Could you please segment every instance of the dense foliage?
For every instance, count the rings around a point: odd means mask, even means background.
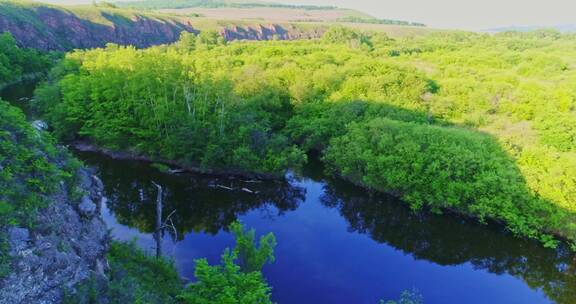
[[[262,275],[262,268],[266,262],[273,262],[274,256],[275,239],[272,233],[261,237],[258,246],[255,241],[255,230],[246,231],[242,224],[236,222],[230,226],[236,239],[236,246],[232,250],[228,249],[224,251],[220,265],[209,265],[206,259],[196,259],[195,276],[195,282],[184,286],[172,262],[164,258],[158,258],[148,255],[136,246],[134,242],[127,243],[113,242],[107,257],[110,267],[107,279],[94,277],[77,287],[75,292],[67,291],[64,303],[151,303],[212,304],[238,303],[247,304],[258,304],[270,303],[271,289]],[[241,266],[242,261],[257,261],[257,264],[245,264]]]
[[[394,193],[401,197],[415,209],[427,205],[435,209],[458,210],[474,216],[482,220],[490,218],[505,222],[513,232],[535,237],[539,237],[539,231],[544,231],[551,228],[560,229],[555,221],[562,219],[548,203],[534,197],[526,188],[521,174],[514,163],[493,138],[481,133],[459,128],[431,126],[380,118],[376,118],[364,123],[352,123],[345,135],[333,139],[326,153],[325,159],[337,171],[352,180],[379,190]]]
[[[271,288],[264,279],[261,272],[264,264],[274,261],[274,249],[276,242],[274,235],[270,233],[260,238],[258,247],[255,241],[255,230],[246,231],[241,223],[236,222],[232,224],[230,228],[236,238],[236,247],[231,251],[227,248],[222,256],[221,265],[210,266],[205,258],[196,261],[195,277],[198,281],[189,285],[179,297],[185,304],[215,304],[226,303],[257,304],[272,303],[270,299],[271,293]]]
[[[45,72],[50,68],[52,61],[49,56],[40,53],[34,49],[20,48],[16,45],[16,41],[10,33],[6,32],[0,34],[0,86],[7,83],[19,80],[25,75],[32,73]]]
[[[8,228],[15,225],[28,227],[33,226],[36,212],[40,208],[46,206],[50,196],[58,190],[60,181],[67,182],[68,189],[74,191],[73,177],[79,165],[63,151],[56,147],[51,137],[33,129],[27,121],[24,113],[0,99],[0,278],[9,271],[9,257],[6,253],[9,245],[5,234]],[[52,64],[51,56],[44,55],[33,49],[19,48],[11,34],[7,33],[0,33],[0,88],[9,83],[20,80],[25,76],[37,73],[46,72]]]
[[[165,158],[209,169],[224,169],[279,174],[306,161],[306,151],[320,150],[332,171],[364,186],[396,194],[416,208],[428,207],[436,211],[448,209],[486,219],[497,219],[515,233],[540,239],[550,246],[554,245],[551,234],[574,239],[576,229],[573,214],[576,210],[576,92],[573,88],[576,38],[549,31],[493,35],[438,32],[423,36],[393,40],[382,34],[360,33],[343,28],[334,28],[320,41],[262,42],[242,42],[226,44],[214,37],[185,35],[179,43],[143,50],[111,45],[104,49],[71,53],[53,73],[52,81],[38,90],[38,103],[59,136],[70,139],[84,138],[110,148],[134,151],[155,158]]]

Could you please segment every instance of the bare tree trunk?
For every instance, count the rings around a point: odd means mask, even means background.
[[[188,113],[189,116],[192,116],[192,112],[191,105],[192,95],[188,86],[186,85],[185,84],[183,88],[184,96],[184,97]]]
[[[221,105],[220,118],[220,135],[223,136],[224,134],[224,100],[222,100],[221,101],[220,96],[218,96],[218,103],[219,101]]]
[[[162,232],[163,228],[162,219],[162,201],[163,191],[162,187],[154,182],[152,182],[157,188],[158,189],[156,205],[156,230],[155,234],[156,246],[156,257],[159,258],[162,256]]]

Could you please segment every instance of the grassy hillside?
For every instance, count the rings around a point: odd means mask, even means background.
[[[200,7],[207,8],[221,8],[225,7],[242,8],[249,8],[266,7],[299,9],[314,10],[326,10],[337,9],[333,6],[298,5],[290,5],[258,0],[175,0],[171,1],[155,0],[141,0],[143,1],[117,2],[118,6],[146,9],[184,8]]]
[[[138,16],[137,12],[133,10],[116,8],[113,6],[101,5],[97,6],[91,5],[87,5],[67,6],[65,7],[38,2],[30,0],[0,0],[0,15],[31,23],[35,26],[43,26],[34,18],[33,13],[42,10],[56,10],[61,11],[67,14],[74,15],[91,22],[104,25],[112,25],[115,18],[134,19]],[[163,19],[159,14],[155,14],[148,12],[146,16]]]
[[[173,14],[229,20],[243,20],[248,19],[277,22],[281,21],[286,22],[340,22],[381,24],[423,26],[424,24],[405,21],[384,19],[378,19],[366,13],[350,9],[344,9],[332,6],[298,5],[290,5],[264,1],[238,0],[181,0],[173,1],[151,0],[141,0],[143,1],[118,2],[118,6],[150,10],[155,10]]]

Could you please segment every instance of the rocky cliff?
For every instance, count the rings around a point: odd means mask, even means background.
[[[200,32],[193,26],[194,20],[164,15],[158,15],[130,10],[111,8],[85,7],[69,9],[36,3],[23,3],[0,0],[0,32],[10,32],[15,38],[19,46],[39,49],[45,51],[51,50],[66,51],[79,48],[80,49],[101,47],[108,43],[114,43],[122,45],[132,45],[139,48],[143,48],[155,45],[169,43],[176,41],[182,31],[197,33]],[[316,38],[321,36],[325,29],[321,27],[303,29],[291,24],[261,24],[256,23],[250,24],[221,26],[215,25],[214,30],[218,30],[227,40],[287,40]]]
[[[66,290],[73,293],[76,285],[96,276],[103,276],[107,267],[105,256],[108,249],[109,240],[107,228],[100,217],[99,208],[99,203],[102,198],[103,186],[99,179],[86,170],[82,170],[78,175],[80,180],[79,184],[85,194],[77,201],[69,197],[67,189],[63,187],[52,196],[50,206],[38,212],[37,221],[38,225],[33,228],[25,228],[13,227],[8,230],[9,253],[12,261],[12,269],[8,276],[0,281],[0,304],[29,303],[61,303]]]
[[[64,9],[59,7],[36,4],[25,5],[13,2],[0,2],[0,32],[11,32],[20,46],[34,48],[42,50],[58,50],[63,51],[78,48],[90,48],[103,46],[107,43],[115,43],[123,45],[133,45],[140,48],[158,44],[168,43],[177,40],[182,31],[195,31],[190,25],[171,18],[164,18],[115,9],[101,9],[89,7],[82,11]]]
[[[22,110],[0,100],[0,304],[31,303],[61,303],[66,291],[74,292],[76,286],[90,278],[101,278],[107,269],[106,254],[109,242],[108,230],[100,216],[99,204],[103,197],[103,183],[76,160],[63,148],[55,145],[54,141],[46,131],[47,125],[41,121],[28,122]]]
[[[265,25],[261,24],[257,24],[252,26],[232,26],[222,29],[221,33],[227,41],[238,40],[286,40],[309,39],[318,38],[322,36],[326,29],[323,27],[312,28],[308,30],[304,30],[292,24],[271,24]]]

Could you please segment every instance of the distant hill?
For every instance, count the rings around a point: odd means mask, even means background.
[[[546,29],[550,29],[559,31],[565,33],[576,33],[576,24],[566,24],[568,25],[545,26],[514,26],[495,28],[487,30],[489,32],[507,32],[511,31],[522,32],[527,32]]]
[[[218,30],[227,40],[265,40],[278,39],[285,40],[319,38],[327,28],[322,25],[300,26],[287,23],[269,23],[236,21],[230,22],[206,19],[200,20],[149,11],[119,8],[111,4],[102,3],[97,5],[67,6],[65,7],[29,1],[18,1],[0,0],[0,32],[10,32],[17,41],[18,46],[34,48],[46,51],[53,50],[62,51],[100,47],[105,46],[108,42],[123,45],[131,45],[141,48],[177,41],[182,31],[197,33],[203,30]]]
[[[300,5],[291,5],[265,1],[253,0],[174,0],[170,1],[160,0],[140,0],[119,2],[115,3],[121,7],[159,11],[166,13],[226,20],[257,20],[277,22],[330,22],[380,24],[423,27],[425,24],[400,20],[378,19],[368,14],[356,10],[339,8],[334,6]]]
[[[317,10],[326,10],[337,9],[337,7],[331,6],[301,5],[291,5],[255,0],[173,0],[169,1],[163,0],[143,0],[139,1],[124,1],[116,2],[117,5],[121,7],[127,7],[143,9],[169,9],[192,8],[287,8],[294,9]]]
[[[182,31],[197,33],[204,30],[217,30],[228,40],[265,40],[276,39],[285,40],[317,38],[322,36],[328,27],[335,23],[370,31],[383,31],[392,36],[417,35],[427,33],[428,29],[412,26],[397,26],[401,25],[414,25],[400,21],[382,21],[356,11],[337,8],[312,9],[277,7],[236,8],[232,7],[149,10],[129,8],[120,8],[113,4],[101,3],[94,5],[59,6],[30,1],[21,1],[0,0],[0,32],[11,32],[19,46],[47,50],[65,51],[78,48],[90,48],[101,47],[108,43],[114,43],[122,45],[133,45],[139,48],[174,42],[178,39]],[[206,17],[193,17],[202,9]],[[198,2],[200,0],[181,0]],[[195,14],[187,10],[196,10]],[[263,14],[268,18],[259,18]]]

